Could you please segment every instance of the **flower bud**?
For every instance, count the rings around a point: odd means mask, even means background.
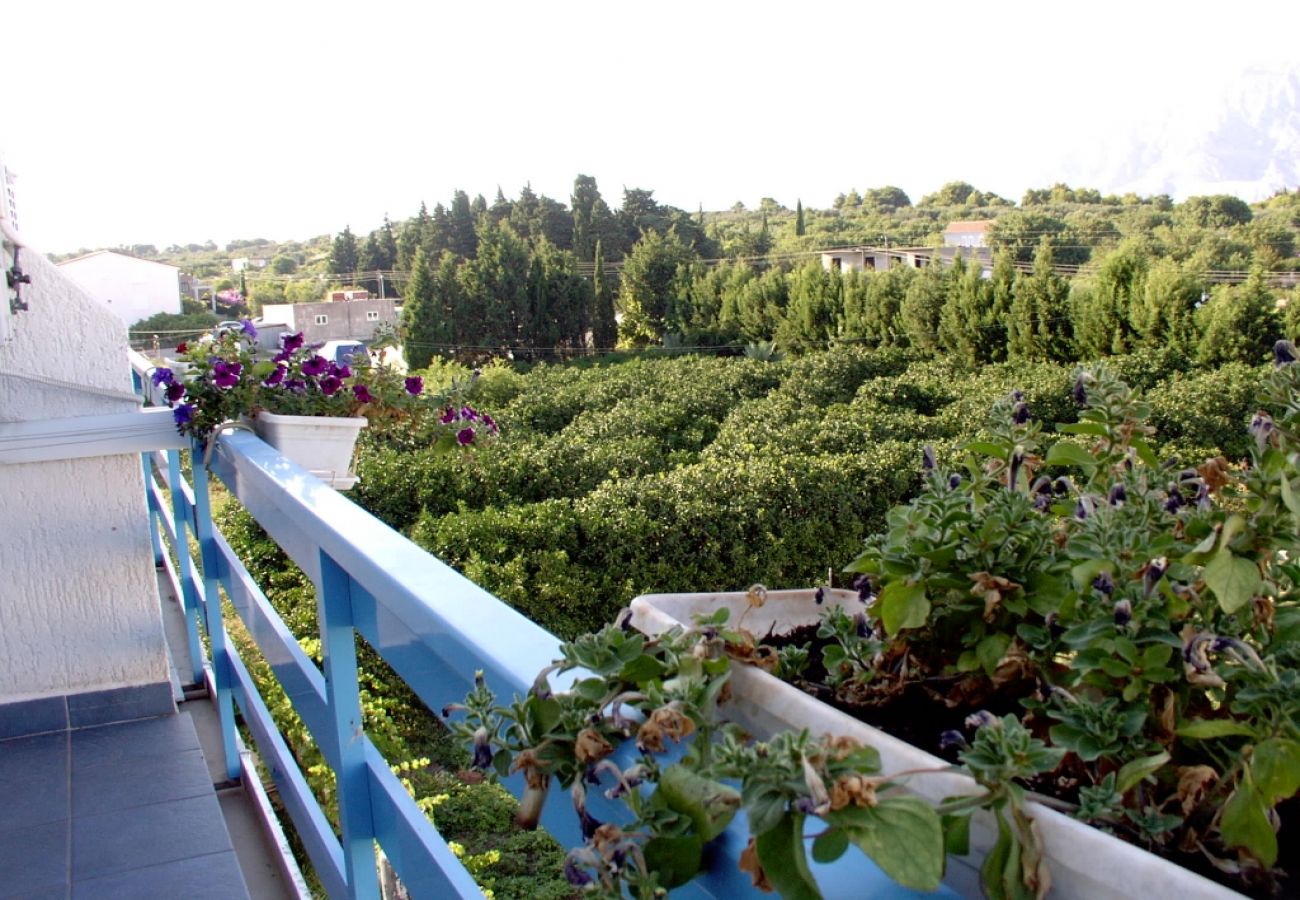
[[[1131,621],[1133,612],[1131,602],[1126,598],[1115,603],[1113,610],[1114,622],[1117,627],[1124,627]]]

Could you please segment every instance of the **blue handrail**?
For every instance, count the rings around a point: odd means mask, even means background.
[[[323,665],[318,668],[304,652],[210,518],[208,502],[208,471],[194,451],[193,488],[182,480],[179,451],[168,451],[160,466],[146,463],[148,506],[157,546],[185,609],[189,644],[197,661],[201,626],[213,651],[209,663],[228,759],[236,758],[234,709],[238,708],[276,784],[323,885],[333,897],[377,899],[379,893],[373,849],[376,841],[415,897],[482,897],[478,886],[398,780],[362,728],[354,635],[361,634],[432,710],[462,699],[480,670],[499,697],[527,693],[537,672],[559,656],[560,641],[245,431],[234,431],[219,438],[207,466],[317,587]],[[342,839],[335,835],[226,632],[220,602],[223,592],[336,775]],[[749,837],[743,821],[735,821],[711,849],[718,864],[673,896],[689,898],[733,898],[759,895],[735,864]],[[864,858],[845,859],[831,867],[814,867],[827,896],[923,896],[899,888]],[[581,844],[580,827],[567,795],[550,798],[541,822],[564,845]],[[588,794],[589,812],[602,821],[626,822],[627,809],[595,789]],[[187,544],[191,531],[199,544],[200,566],[192,563]],[[518,794],[523,784],[517,775],[506,784]],[[171,510],[164,500],[163,485],[171,489]],[[174,566],[162,543],[177,553]]]

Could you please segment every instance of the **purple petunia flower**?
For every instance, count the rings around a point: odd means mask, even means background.
[[[447,407],[439,418],[439,423],[446,425],[452,424],[454,422],[458,419],[457,411],[451,407]]]
[[[1022,401],[1017,403],[1013,409],[1012,416],[1012,423],[1018,425],[1022,425],[1028,422],[1030,418],[1030,412],[1027,404]]]
[[[213,366],[213,382],[217,387],[225,389],[233,388],[239,382],[243,364],[237,362],[229,363],[223,360],[217,360]]]
[[[299,394],[304,393],[307,387],[306,382],[301,379],[293,378],[285,380],[284,385],[285,389],[292,393]]]
[[[318,377],[326,374],[329,368],[329,362],[323,357],[319,355],[313,355],[303,362],[301,369],[304,376],[313,377]]]
[[[342,386],[342,382],[337,376],[327,375],[319,380],[319,386],[322,393],[326,396],[332,396],[340,390]]]
[[[172,404],[181,399],[185,394],[185,386],[179,382],[173,381],[167,385],[165,396],[168,402]]]
[[[471,427],[466,427],[458,432],[456,436],[458,443],[462,446],[466,446],[472,443],[475,438],[475,430]]]
[[[349,366],[346,364],[339,366],[332,365],[332,374],[341,379],[346,379],[352,377],[352,373]]]
[[[280,343],[284,352],[290,354],[302,347],[304,340],[302,331],[292,334],[287,332],[280,335]]]
[[[274,370],[265,377],[263,384],[268,387],[274,387],[280,385],[284,380],[288,368],[282,364],[277,364]]]
[[[815,604],[820,605],[824,602],[825,596],[825,591],[823,587],[819,586],[814,593]]]
[[[482,420],[489,433],[494,435],[498,433],[499,428],[496,422],[489,414],[483,413],[482,416]]]
[[[362,384],[353,384],[352,390],[357,401],[363,403],[372,403],[374,399],[366,385]]]
[[[572,886],[579,887],[584,887],[591,884],[594,880],[593,876],[589,874],[578,866],[572,857],[566,857],[564,868],[564,872],[566,879]]]
[[[245,318],[241,320],[240,325],[242,332],[250,338],[256,340],[258,334],[253,322],[249,319]]]
[[[466,404],[460,411],[460,416],[462,420],[473,422],[478,420],[479,416],[476,410]]]
[[[194,404],[182,404],[174,409],[173,413],[175,422],[178,426],[186,424],[192,421],[195,410]]]
[[[423,390],[423,379],[419,376],[409,376],[405,378],[405,389],[407,393],[413,396],[421,394]]]
[[[151,376],[152,384],[156,387],[166,384],[171,384],[174,378],[174,374],[171,369],[164,367],[158,367],[153,372]]]

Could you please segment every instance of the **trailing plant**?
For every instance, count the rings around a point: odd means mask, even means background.
[[[862,591],[875,594],[868,633],[879,646],[869,660],[832,618],[822,624],[842,639],[826,651],[841,677],[868,684],[886,677],[923,682],[951,706],[980,705],[994,697],[1020,700],[1037,734],[1045,731],[1061,761],[1058,775],[1077,782],[1077,814],[1151,847],[1177,848],[1200,855],[1244,885],[1268,892],[1278,880],[1277,806],[1300,788],[1300,699],[1296,699],[1300,571],[1293,559],[1300,544],[1300,369],[1293,344],[1278,342],[1275,370],[1261,380],[1260,408],[1250,423],[1250,462],[1240,467],[1219,456],[1190,469],[1155,457],[1150,406],[1104,366],[1079,371],[1072,395],[1083,411],[1051,447],[1019,393],[996,404],[986,439],[967,444],[959,467],[942,470],[932,450],[924,453],[925,484],[918,498],[888,513],[888,530],[872,537],[848,570],[860,573]]]

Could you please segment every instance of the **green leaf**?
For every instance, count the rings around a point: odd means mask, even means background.
[[[957,663],[957,671],[962,672],[972,672],[979,668],[980,664],[979,659],[974,651],[970,650],[966,650],[959,655]]]
[[[761,835],[777,826],[786,812],[786,802],[784,797],[778,790],[765,786],[761,789],[752,792],[746,791],[743,802],[748,813],[749,831],[754,835]]]
[[[1161,753],[1130,761],[1119,770],[1116,783],[1116,788],[1119,793],[1123,794],[1168,763],[1171,757],[1166,751]]]
[[[1234,513],[1224,523],[1220,531],[1219,546],[1225,549],[1237,535],[1244,530],[1246,526],[1246,522],[1242,516]]]
[[[945,846],[945,852],[950,855],[966,856],[970,851],[970,814],[964,815],[944,815],[941,820],[944,832]]]
[[[609,686],[603,678],[587,678],[574,683],[572,692],[588,702],[597,703],[605,697]]]
[[[700,838],[705,842],[711,840],[722,832],[730,822],[741,805],[741,794],[732,787],[704,777],[680,764],[674,764],[663,771],[660,777],[657,793],[661,793],[669,808],[691,819]]]
[[[1266,808],[1259,795],[1247,782],[1242,782],[1237,788],[1224,806],[1220,826],[1220,834],[1227,845],[1235,847],[1244,847],[1264,865],[1270,867],[1276,862],[1278,850],[1277,838],[1269,822]]]
[[[850,839],[890,877],[902,886],[923,891],[933,891],[940,886],[945,858],[943,826],[939,816],[932,806],[922,798],[911,796],[887,797],[871,808],[849,807],[828,814],[827,821],[847,830]]]
[[[1242,724],[1230,719],[1193,719],[1176,728],[1176,734],[1181,737],[1197,739],[1209,739],[1230,736],[1250,736],[1254,734],[1253,730]]]
[[[692,834],[674,837],[660,836],[652,838],[645,843],[643,851],[649,869],[658,874],[660,885],[670,889],[690,882],[701,869],[703,842],[699,836]]]
[[[665,665],[651,656],[641,655],[625,664],[619,672],[619,678],[625,681],[637,684],[641,684],[661,677],[665,671]]]
[[[1107,431],[1106,426],[1100,423],[1090,422],[1078,422],[1080,423],[1062,424],[1057,424],[1057,431],[1068,434],[1081,434],[1106,437]]]
[[[1157,469],[1160,467],[1160,463],[1151,447],[1146,441],[1135,439],[1131,443],[1132,447],[1141,461],[1150,468]]]
[[[1256,789],[1262,796],[1266,804],[1271,805],[1291,797],[1300,789],[1300,742],[1274,737],[1255,746],[1250,766]]]
[[[1001,459],[1005,459],[1006,449],[1001,445],[992,442],[974,441],[963,446],[963,451],[994,457]]]
[[[1052,446],[1048,453],[1045,461],[1049,465],[1072,465],[1087,469],[1095,467],[1096,461],[1091,454],[1078,445],[1065,441],[1061,441]]]
[[[980,663],[988,675],[992,676],[1011,643],[1011,636],[1001,633],[997,633],[985,637],[976,647],[975,651]]]
[[[1291,485],[1289,478],[1284,473],[1280,480],[1280,488],[1281,498],[1284,504],[1290,511],[1295,518],[1300,519],[1300,501]]]
[[[825,831],[814,840],[812,847],[812,857],[814,861],[824,864],[833,862],[841,857],[848,848],[850,842],[847,834],[844,830],[835,828]]]
[[[891,582],[884,587],[877,602],[885,629],[891,636],[907,628],[918,628],[926,623],[930,610],[930,604],[926,596],[924,584],[901,580]]]
[[[1227,547],[1225,542],[1204,567],[1203,574],[1206,584],[1214,593],[1222,610],[1230,614],[1246,605],[1261,586],[1261,579],[1258,568],[1254,562],[1234,555]],[[1228,532],[1225,525],[1224,536]]]
[[[812,876],[804,849],[802,832],[804,816],[796,813],[786,813],[776,826],[759,835],[756,839],[756,851],[769,881],[785,900],[821,900],[822,895]]]

